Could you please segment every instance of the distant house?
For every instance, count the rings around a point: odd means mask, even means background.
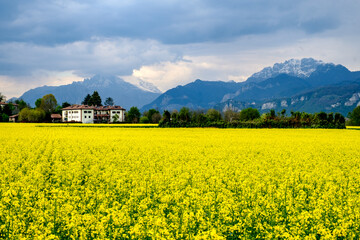
[[[14,107],[13,111],[16,112],[18,111],[18,104],[12,103],[10,104]],[[0,106],[2,110],[6,105],[9,105],[9,103],[4,102],[0,102]]]
[[[16,115],[9,116],[9,122],[18,122],[19,114],[14,114]]]
[[[59,114],[51,114],[51,118],[53,123],[56,123],[61,122],[62,118],[63,117]]]
[[[99,106],[77,105],[73,105],[62,109],[62,121],[65,122],[93,123],[113,123],[115,119],[118,122],[125,122],[125,109],[119,106]]]

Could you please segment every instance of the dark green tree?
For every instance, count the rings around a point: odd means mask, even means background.
[[[190,112],[189,108],[183,107],[182,107],[179,112],[178,117],[180,121],[186,122],[190,122]]]
[[[163,113],[163,118],[161,119],[165,122],[170,122],[171,116],[170,112],[167,110],[166,109]]]
[[[334,114],[332,113],[328,113],[328,115],[327,119],[329,123],[333,123],[334,119]]]
[[[14,106],[10,103],[8,104],[7,104],[3,107],[2,112],[2,113],[7,115],[10,116],[12,115],[13,107]]]
[[[151,109],[145,112],[144,113],[143,115],[147,117],[149,117],[147,118],[151,121],[149,122],[155,123],[157,122],[153,122],[153,115],[156,114],[160,114],[158,113],[160,112],[155,109]],[[154,120],[158,122],[155,118]],[[161,115],[160,116],[161,118]]]
[[[350,120],[349,123],[349,125],[356,126],[360,126],[360,106],[357,106],[357,107],[353,109],[353,110],[348,116]]]
[[[9,120],[9,116],[7,114],[3,113],[1,114],[0,115],[0,122],[8,122]]]
[[[242,121],[250,121],[256,119],[260,117],[260,114],[258,110],[253,108],[248,108],[241,110],[241,111],[239,115],[239,120]]]
[[[178,116],[179,114],[177,110],[176,109],[172,111],[171,114],[171,120],[173,121],[177,121],[178,120]]]
[[[140,123],[149,123],[150,122],[147,116],[142,116],[140,119]]]
[[[62,106],[58,105],[55,109],[53,113],[61,114],[62,112]]]
[[[127,121],[133,123],[138,123],[140,119],[141,114],[138,108],[133,106],[133,107],[129,108],[131,109],[127,112]]]
[[[43,97],[41,101],[40,108],[44,110],[46,114],[50,114],[54,112],[57,106],[57,101],[54,95],[52,94],[48,94],[44,96]]]
[[[83,105],[89,105],[89,102],[91,98],[91,95],[89,94],[87,94],[82,102]]]
[[[95,106],[102,106],[102,101],[100,96],[98,92],[96,91],[94,91],[88,103],[88,105]]]
[[[38,98],[35,102],[35,104],[36,108],[40,108],[42,100],[42,98]]]
[[[63,102],[61,107],[64,108],[71,106],[71,104],[67,102]]]
[[[327,121],[327,117],[328,117],[326,113],[324,112],[320,112],[316,114],[316,116],[317,120],[322,121]]]
[[[114,105],[114,101],[113,98],[110,97],[106,98],[106,99],[104,103],[105,106],[113,106]]]
[[[25,108],[30,108],[29,104],[25,102],[25,101],[21,99],[19,99],[15,100],[15,103],[18,104],[18,110],[20,111]]]
[[[345,123],[345,119],[344,116],[339,113],[335,113],[334,120],[335,124],[341,124]]]
[[[209,109],[206,114],[207,119],[211,122],[215,122],[221,120],[221,113],[218,111],[214,109]]]
[[[195,110],[197,111],[192,111],[191,114],[191,120],[192,122],[200,124],[208,122],[208,120],[205,112],[203,111],[205,110]]]

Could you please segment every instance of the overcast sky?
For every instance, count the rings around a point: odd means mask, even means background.
[[[26,90],[43,85],[59,85],[66,84],[99,74],[112,74],[120,76],[129,81],[144,80],[155,84],[161,91],[199,79],[208,80],[243,81],[253,73],[259,71],[264,67],[293,58],[312,57],[316,59],[343,65],[352,70],[360,70],[360,0],[299,0],[295,1],[283,0],[194,0],[190,1],[170,0],[90,0],[84,1],[50,0],[0,0],[0,91],[9,98],[22,95]]]

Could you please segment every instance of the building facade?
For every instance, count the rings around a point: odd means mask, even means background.
[[[70,122],[93,123],[103,123],[124,122],[125,120],[125,109],[119,106],[99,106],[77,105],[73,105],[62,109],[62,122]]]

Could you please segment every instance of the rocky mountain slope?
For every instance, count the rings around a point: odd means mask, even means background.
[[[153,108],[161,110],[166,110],[179,109],[184,106],[194,109],[206,109],[214,107],[220,110],[224,110],[228,108],[233,108],[237,110],[252,106],[257,108],[261,111],[267,111],[272,108],[277,110],[281,108],[288,110],[314,112],[316,111],[339,112],[346,115],[349,109],[360,101],[356,102],[352,105],[344,105],[359,92],[357,89],[360,77],[360,72],[352,72],[342,65],[336,65],[332,63],[327,63],[309,58],[298,60],[293,59],[280,63],[274,64],[274,66],[265,68],[259,72],[252,75],[247,81],[239,83],[216,81],[218,82],[196,80],[195,82],[182,86],[171,89],[161,95],[151,103],[144,106],[142,110]]]

